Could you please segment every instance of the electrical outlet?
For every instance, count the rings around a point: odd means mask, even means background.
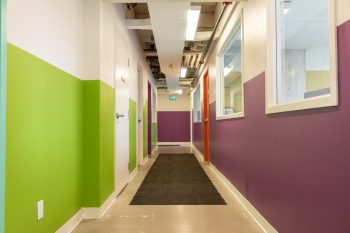
[[[45,201],[41,200],[37,202],[37,219],[40,220],[44,217],[44,202]]]

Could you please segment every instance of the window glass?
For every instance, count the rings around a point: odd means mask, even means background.
[[[228,115],[242,112],[242,103],[243,105],[242,95],[242,33],[241,24],[234,33],[232,38],[229,42],[227,46],[224,50],[220,58],[221,64],[221,99],[221,110],[222,115]]]
[[[331,93],[330,92],[330,59],[329,36],[328,0],[276,0],[276,23],[277,27],[276,34],[277,49],[276,60],[277,68],[276,72],[277,76],[277,104],[281,104],[294,102]]]
[[[193,95],[193,115],[194,113],[193,119],[194,117],[194,122],[201,122],[201,109],[200,92],[200,86],[198,86]]]

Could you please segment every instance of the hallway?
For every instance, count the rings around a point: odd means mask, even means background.
[[[213,183],[227,203],[227,205],[209,205],[211,206],[200,205],[129,205],[133,197],[145,176],[156,159],[158,154],[163,153],[197,153],[190,147],[168,147],[164,146],[159,148],[143,167],[140,167],[139,172],[118,197],[110,208],[101,219],[83,220],[72,233],[176,233],[259,233],[264,233],[247,212],[243,208],[226,186],[204,162],[199,162]]]
[[[349,213],[350,207],[350,65],[350,0],[185,0],[0,0],[0,233],[263,233],[350,233]]]

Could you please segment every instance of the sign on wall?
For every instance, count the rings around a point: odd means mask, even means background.
[[[172,101],[176,101],[176,96],[175,95],[171,95],[170,97],[169,95],[169,100]]]

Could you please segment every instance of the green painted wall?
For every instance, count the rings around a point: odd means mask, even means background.
[[[114,88],[113,88],[101,81],[100,84],[100,205],[102,205],[105,201],[114,191],[114,131],[115,113]]]
[[[158,123],[152,122],[152,151],[156,148],[158,139],[157,130],[158,132],[157,127],[158,127],[157,124]]]
[[[146,158],[144,157],[148,156],[148,101],[147,99],[144,105],[143,112],[143,157]]]
[[[5,11],[6,7],[5,6],[5,0],[0,0],[0,233],[4,233],[4,227],[5,193],[5,163],[6,141],[6,136],[5,138],[6,132],[6,37],[5,18],[6,20]]]
[[[89,81],[84,81],[84,154],[84,184],[83,207],[97,207],[103,204],[106,199],[113,193],[114,189],[114,89],[103,82],[98,80],[93,80]]]
[[[5,233],[47,233],[54,232],[79,210],[82,206],[83,168],[83,82],[43,61],[10,44],[8,48],[7,125],[7,150],[6,173],[6,202],[5,225]],[[45,217],[40,221],[36,221],[36,203],[42,199],[45,203]]]
[[[83,81],[8,43],[8,52],[7,119],[7,129],[6,194],[5,225],[6,233],[53,233],[65,223],[82,207],[99,207],[111,194],[114,190],[114,89],[101,81]],[[37,221],[36,205],[38,200],[44,200],[45,217],[41,220]]]
[[[131,173],[136,167],[136,143],[137,139],[136,126],[136,118],[137,112],[136,110],[137,106],[136,102],[131,99],[129,99],[129,172]]]
[[[99,87],[100,81],[96,80],[89,81],[84,81],[84,116],[83,120],[84,124],[84,154],[84,186],[83,205],[86,207],[94,207],[99,206],[100,202],[100,192],[99,194],[100,182],[99,176],[100,170],[100,157],[99,159],[100,139],[99,141],[100,135],[99,125],[100,119],[99,111],[100,105],[100,91]]]

